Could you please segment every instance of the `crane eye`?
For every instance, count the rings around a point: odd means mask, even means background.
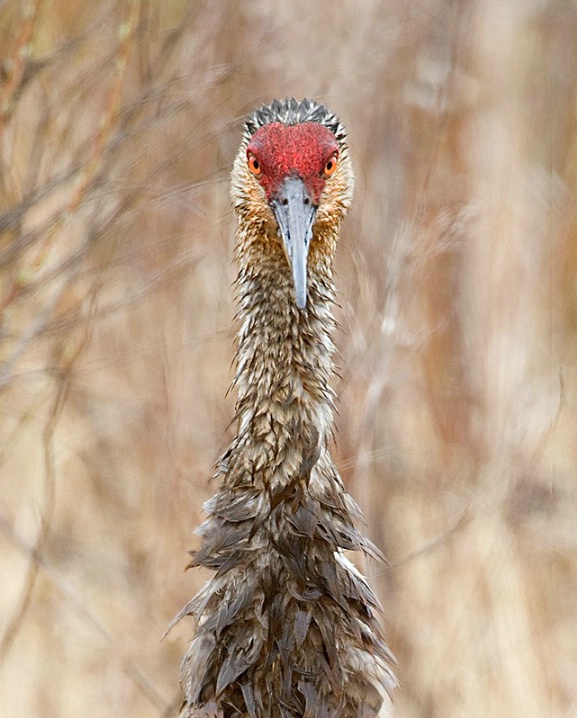
[[[324,168],[323,173],[325,177],[330,177],[336,170],[338,163],[337,153],[334,153],[327,161]]]
[[[261,175],[262,171],[261,165],[257,158],[251,153],[249,153],[248,158],[248,166],[251,172],[257,177]]]

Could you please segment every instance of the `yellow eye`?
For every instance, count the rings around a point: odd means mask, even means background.
[[[262,172],[261,166],[257,158],[251,153],[249,153],[248,158],[248,166],[251,172],[256,176],[260,176]]]
[[[337,157],[337,153],[334,153],[328,160],[324,168],[324,177],[330,177],[336,170],[338,163]]]

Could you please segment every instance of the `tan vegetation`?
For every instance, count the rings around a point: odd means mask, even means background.
[[[365,510],[370,535],[389,558],[389,566],[367,566],[385,607],[386,634],[400,664],[395,716],[445,718],[574,716],[577,701],[577,6],[563,0],[500,2],[496,0],[397,2],[166,1],[9,0],[0,5],[0,715],[4,716],[161,717],[175,714],[179,703],[178,666],[193,627],[183,622],[160,642],[170,620],[207,577],[200,572],[182,574],[210,485],[213,463],[230,437],[233,396],[226,396],[233,350],[233,219],[228,197],[228,177],[246,112],[278,95],[311,96],[326,102],[346,122],[357,176],[356,198],[337,255],[341,299],[338,464],[349,489]]]

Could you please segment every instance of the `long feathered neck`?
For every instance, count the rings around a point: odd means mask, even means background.
[[[249,235],[241,223],[238,234],[237,258],[239,265],[238,287],[240,329],[238,337],[236,385],[238,394],[237,413],[239,428],[237,439],[255,470],[254,479],[271,487],[286,485],[301,471],[303,462],[311,461],[321,447],[325,447],[332,431],[334,393],[330,386],[333,370],[334,345],[332,335],[335,325],[333,315],[334,291],[330,253],[325,250],[334,244],[334,238],[317,238],[311,249],[307,308],[299,311],[294,300],[294,290],[289,267],[282,248],[274,238],[267,242],[246,240]]]

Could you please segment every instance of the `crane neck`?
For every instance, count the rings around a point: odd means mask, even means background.
[[[234,382],[238,393],[236,414],[239,424],[237,441],[249,452],[252,446],[256,457],[266,457],[266,466],[270,472],[289,477],[292,472],[285,462],[298,464],[306,459],[302,452],[316,453],[319,447],[324,447],[332,432],[334,394],[330,384],[334,370],[332,358],[335,350],[332,334],[335,327],[333,309],[335,293],[332,276],[332,251],[327,251],[328,246],[334,247],[334,243],[313,239],[309,259],[307,306],[300,310],[296,305],[291,272],[281,244],[274,239],[249,243],[245,240],[237,246],[239,313],[241,325],[238,335],[237,370]]]

